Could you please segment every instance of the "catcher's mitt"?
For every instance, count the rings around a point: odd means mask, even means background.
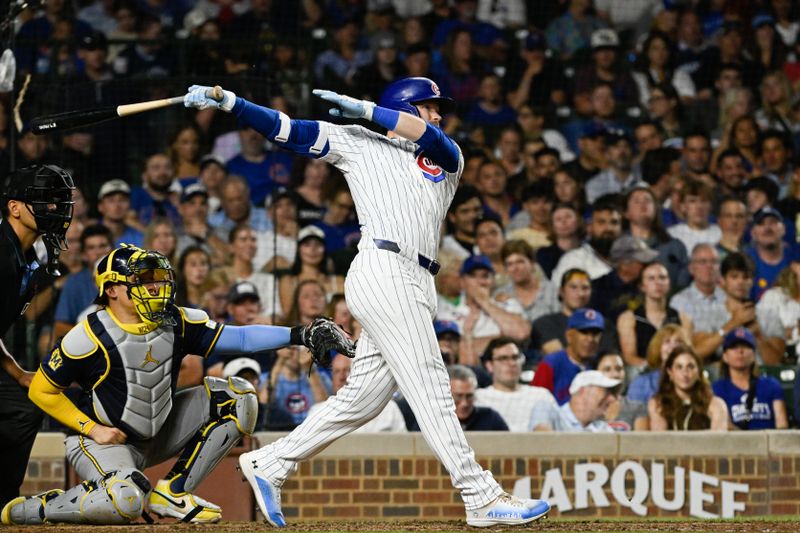
[[[347,332],[330,319],[322,317],[316,319],[306,326],[300,326],[298,331],[300,343],[307,347],[310,351],[314,362],[322,366],[328,366],[331,362],[330,354],[331,349],[352,359],[355,355],[355,344]]]

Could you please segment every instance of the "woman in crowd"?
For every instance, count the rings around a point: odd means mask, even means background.
[[[621,351],[627,365],[641,369],[647,364],[645,357],[650,340],[661,327],[667,324],[680,324],[684,329],[688,337],[692,333],[692,325],[690,317],[684,313],[680,313],[668,306],[668,298],[670,290],[670,282],[668,272],[665,266],[658,262],[653,262],[643,268],[640,275],[639,288],[642,298],[642,303],[633,310],[627,310],[621,313],[617,321],[617,330]]]
[[[716,126],[711,133],[711,138],[720,144],[727,143],[727,138],[729,134],[732,123],[739,118],[754,113],[754,99],[752,91],[748,88],[744,87],[734,87],[723,94],[720,112]],[[714,165],[715,156],[712,159],[712,170]]]
[[[186,248],[178,259],[177,266],[176,305],[193,308],[200,308],[204,307],[204,301],[210,269],[210,256],[206,250],[201,247],[192,245]]]
[[[312,322],[316,318],[323,316],[327,309],[327,305],[325,289],[319,281],[312,279],[307,279],[299,282],[292,294],[292,298],[289,305],[285,325],[292,326],[306,324]]]
[[[672,350],[679,345],[691,346],[691,339],[679,324],[667,324],[658,330],[649,343],[646,354],[647,367],[645,372],[635,377],[628,387],[627,395],[631,400],[646,403],[657,392],[663,366]]]
[[[444,87],[443,91],[456,101],[461,106],[468,107],[476,100],[478,93],[480,71],[476,66],[473,44],[472,33],[469,28],[460,28],[451,32],[442,50],[442,56],[439,62],[434,62],[433,70],[437,81],[441,80]]]
[[[605,419],[615,431],[648,430],[649,426],[647,407],[644,402],[634,401],[622,395],[616,397],[606,410]],[[625,381],[625,369],[622,356],[614,352],[607,352],[598,356],[595,362],[596,369],[611,379]]]
[[[294,190],[297,195],[297,213],[298,223],[303,226],[322,219],[325,213],[324,200],[325,193],[324,189],[331,173],[331,167],[325,162],[318,159],[301,159],[306,164],[298,164],[294,166],[300,174],[299,183]]]
[[[528,322],[532,322],[541,316],[558,311],[559,307],[555,291],[537,263],[536,263],[534,250],[525,240],[509,240],[502,248],[501,255],[510,283],[496,289],[495,296],[498,300],[515,299],[519,302],[524,310],[524,317]]]
[[[772,287],[765,292],[756,305],[756,312],[760,329],[764,337],[777,337],[783,339],[788,346],[795,347],[800,341],[800,259],[794,258],[790,264],[779,273]]]
[[[650,34],[643,44],[642,51],[637,59],[637,70],[632,74],[639,89],[640,100],[643,107],[647,107],[652,97],[652,89],[660,84],[668,84],[672,86],[683,103],[690,103],[696,96],[695,85],[688,73],[681,69],[675,69],[673,60],[672,47],[669,36],[656,31]]]
[[[740,117],[732,121],[728,130],[722,141],[715,151],[712,161],[717,161],[718,155],[729,148],[734,148],[739,151],[745,160],[745,166],[749,169],[754,168],[759,159],[759,152],[758,143],[760,131],[757,123],[753,116],[748,114]]]
[[[194,126],[188,125],[179,129],[171,141],[169,146],[168,153],[172,162],[175,178],[194,177],[199,176],[200,136],[199,130]]]
[[[257,289],[262,306],[262,314],[270,319],[273,324],[278,323],[283,315],[283,308],[276,294],[276,285],[275,278],[272,274],[254,271],[253,261],[257,250],[256,232],[247,223],[236,225],[228,236],[232,259],[230,266],[224,268],[233,282],[248,281],[254,284]]]
[[[307,226],[298,232],[298,241],[296,257],[288,275],[281,276],[279,284],[279,291],[281,307],[285,310],[291,310],[293,297],[297,288],[302,281],[311,280],[317,281],[323,288],[323,295],[331,295],[342,292],[344,283],[342,277],[333,274],[329,268],[325,244],[325,236],[321,229],[314,226]]]
[[[358,339],[362,328],[360,324],[352,315],[347,305],[344,294],[338,293],[333,295],[327,309],[326,316],[332,317],[333,321],[341,326],[350,334],[353,339]]]
[[[583,184],[572,174],[568,171],[562,168],[555,172],[553,179],[554,193],[557,203],[568,204],[573,205],[578,213],[582,214],[586,212],[586,199]]]
[[[172,265],[176,260],[177,238],[175,229],[171,222],[166,219],[161,218],[153,220],[145,229],[144,234],[144,248],[157,251],[169,259]]]
[[[785,429],[789,426],[786,405],[781,385],[775,378],[767,376],[759,376],[756,368],[755,349],[756,342],[752,333],[745,328],[741,327],[727,333],[723,345],[722,368],[722,378],[713,383],[713,393],[723,399],[727,406],[731,422],[736,427],[742,430],[773,429]]]
[[[228,312],[227,308],[229,292],[233,283],[228,274],[224,269],[213,269],[208,278],[202,298],[202,309],[206,311],[210,319],[219,322],[224,323],[228,321]]]
[[[565,253],[580,246],[583,238],[583,226],[580,214],[572,204],[563,203],[555,205],[550,214],[551,240],[553,244],[536,250],[536,261],[549,279],[559,260]]]
[[[660,203],[650,187],[637,187],[628,192],[624,199],[623,224],[623,232],[642,239],[653,249],[659,253],[657,260],[667,268],[672,286],[678,288],[688,285],[691,280],[688,270],[688,264],[689,260],[687,250],[681,241],[672,237],[663,225],[661,209],[658,207]]]
[[[793,111],[792,107],[793,93],[791,85],[785,73],[781,70],[772,70],[763,77],[760,87],[761,99],[761,106],[755,114],[755,119],[762,130],[774,129],[793,136],[796,132],[796,125],[793,119]]]
[[[780,35],[776,32],[772,18],[764,15],[759,15],[754,18],[754,23],[761,22],[754,28],[753,37],[749,41],[746,53],[752,61],[753,79],[762,80],[762,93],[763,91],[763,81],[766,77],[766,73],[781,71],[787,59],[788,51],[781,40]]]
[[[687,132],[686,126],[687,122],[684,117],[683,106],[679,97],[678,93],[673,86],[667,83],[660,83],[653,86],[649,92],[649,99],[647,103],[647,109],[651,119],[658,124],[660,128],[664,133],[664,138],[683,138]]]
[[[657,393],[648,401],[648,411],[650,422],[650,429],[655,431],[674,430],[682,431],[691,430],[707,430],[726,431],[728,427],[728,410],[724,401],[713,394],[711,387],[703,374],[701,361],[693,349],[685,345],[678,345],[667,357]]]

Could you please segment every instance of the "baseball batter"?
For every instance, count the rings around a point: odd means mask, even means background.
[[[205,378],[204,384],[174,393],[181,361],[186,354],[245,353],[294,344],[308,345],[317,356],[333,347],[354,356],[353,343],[328,319],[318,319],[310,325],[291,328],[267,326],[225,326],[210,320],[204,311],[174,306],[174,272],[167,259],[159,253],[125,245],[106,255],[97,265],[98,304],[103,307],[70,330],[43,361],[30,385],[30,397],[41,409],[75,432],[65,440],[67,459],[85,481],[67,491],[53,490],[31,497],[17,497],[4,507],[1,514],[3,524],[81,523],[124,524],[138,519],[146,508],[155,514],[193,522],[217,522],[221,516],[221,508],[191,493],[242,436],[253,433],[259,407],[253,386],[243,378]],[[172,470],[152,488],[142,469],[180,454]],[[81,385],[82,392],[77,398],[64,393],[73,381]]]
[[[407,78],[389,85],[379,105],[317,89],[313,93],[337,106],[329,112],[336,117],[370,120],[389,132],[384,135],[356,125],[342,126],[320,121],[292,120],[284,114],[252,103],[226,90],[221,103],[205,97],[206,87],[191,86],[184,105],[201,109],[213,107],[232,113],[277,144],[296,153],[324,160],[342,170],[352,193],[362,232],[358,254],[351,265],[344,287],[349,308],[363,326],[348,384],[289,435],[263,448],[240,456],[240,466],[268,523],[279,528],[286,525],[280,506],[280,488],[299,461],[309,458],[380,413],[398,387],[411,406],[427,442],[450,473],[453,484],[462,494],[470,526],[528,523],[545,515],[550,507],[545,501],[519,499],[504,492],[492,475],[478,465],[456,417],[447,374],[433,328],[437,302],[433,278],[440,266],[435,260],[440,228],[463,171],[463,158],[457,145],[438,128],[441,117],[454,103],[441,95],[435,83],[425,78]]]

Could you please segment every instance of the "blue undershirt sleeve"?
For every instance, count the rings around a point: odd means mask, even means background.
[[[439,128],[428,124],[424,133],[416,142],[427,157],[447,172],[453,173],[458,171],[459,159],[459,149],[455,142],[449,137]]]
[[[291,329],[287,327],[259,325],[237,326],[226,325],[223,328],[211,354],[216,355],[225,355],[241,353],[249,353],[280,348],[290,344],[290,335]]]
[[[271,141],[281,147],[299,154],[315,158],[321,157],[327,154],[329,150],[328,133],[329,124],[325,122],[306,120],[291,119],[286,115],[275,110],[250,102],[238,96],[231,112],[247,125],[252,127],[261,133]]]

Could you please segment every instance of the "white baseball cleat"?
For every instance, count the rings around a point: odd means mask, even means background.
[[[287,526],[281,508],[281,500],[280,487],[276,485],[266,476],[259,470],[254,452],[247,452],[240,455],[239,460],[240,469],[246,480],[250,485],[255,495],[256,501],[262,514],[267,522],[274,527],[282,528]]]
[[[520,525],[532,522],[546,516],[550,509],[549,503],[543,500],[523,499],[504,493],[491,503],[481,508],[467,512],[467,524],[476,527],[485,527],[509,525]]]

